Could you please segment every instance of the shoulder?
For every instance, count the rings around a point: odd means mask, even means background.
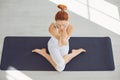
[[[67,28],[67,30],[73,30],[73,26],[70,22]]]
[[[49,27],[54,26],[54,22],[53,21],[50,25],[51,26]]]
[[[49,32],[53,31],[55,28],[54,22],[53,21],[50,25],[48,31],[49,29]]]
[[[51,28],[55,28],[54,22],[52,22],[49,27],[49,30]]]

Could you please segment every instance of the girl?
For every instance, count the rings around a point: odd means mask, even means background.
[[[48,49],[50,53],[50,55],[47,53],[45,48],[39,49],[35,49],[31,51],[34,52],[35,52],[41,55],[48,60],[55,69],[56,70],[60,72],[64,70],[67,63],[72,59],[78,55],[83,52],[86,52],[86,50],[81,48],[79,49],[72,49],[71,53],[68,54],[69,50],[69,39],[73,31],[73,27],[71,23],[70,23],[68,19],[69,17],[67,12],[64,11],[68,9],[67,8],[65,5],[60,4],[59,6],[58,4],[58,8],[62,10],[58,11],[56,15],[55,16],[55,20],[56,22],[51,23],[50,27],[49,28],[49,32],[51,35],[51,37],[49,41],[48,42]]]

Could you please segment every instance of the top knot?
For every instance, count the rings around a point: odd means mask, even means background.
[[[61,8],[61,11],[67,10],[67,6],[62,4],[60,4],[57,6],[60,10]]]

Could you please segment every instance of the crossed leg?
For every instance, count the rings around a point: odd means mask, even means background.
[[[35,49],[31,51],[37,53],[41,55],[50,62],[53,67],[57,70],[56,66],[57,68],[57,66],[55,62],[53,60],[51,56],[47,53],[45,48],[41,48],[43,49]],[[65,62],[66,65],[69,61],[70,63],[70,59],[71,60],[78,55],[83,52],[86,52],[86,50],[82,48],[78,49],[73,49],[72,52],[64,56],[63,57],[63,58]]]

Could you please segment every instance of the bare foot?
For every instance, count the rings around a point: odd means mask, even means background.
[[[46,53],[46,49],[44,48],[40,49],[35,49],[31,51],[37,53],[41,55],[42,55]]]
[[[82,48],[78,49],[74,49],[73,48],[72,53],[77,54],[79,54],[83,52],[86,52],[86,50]]]

